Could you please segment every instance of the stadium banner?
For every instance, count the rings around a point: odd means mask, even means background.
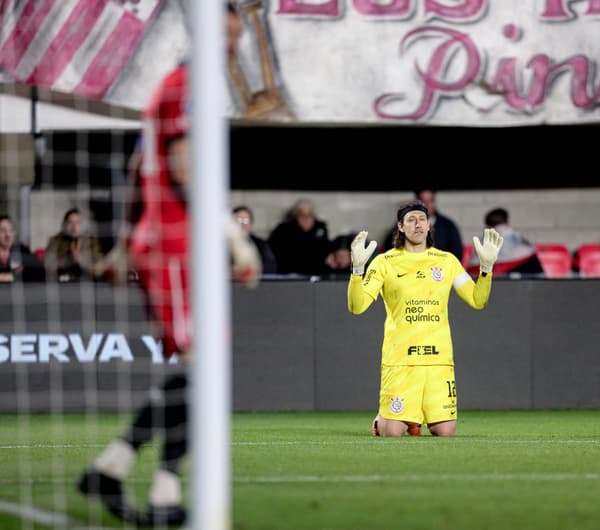
[[[591,123],[599,121],[600,80],[596,71],[600,42],[597,36],[600,0],[367,0],[238,0],[245,23],[238,56],[228,63],[227,116],[242,120],[339,125],[372,124],[494,126]],[[158,0],[10,0],[0,3],[0,66],[13,80],[75,94],[138,110],[143,108],[158,80],[186,56],[190,39],[186,27],[185,2]]]
[[[48,283],[0,283],[0,412],[61,410],[74,412],[99,409],[117,411],[143,401],[151,382],[158,382],[164,374],[186,370],[182,362],[161,360],[157,329],[147,318],[143,294],[135,283],[120,288],[99,282]],[[380,382],[379,356],[385,309],[381,303],[369,310],[359,321],[343,308],[347,285],[344,281],[291,281],[263,281],[259,289],[250,290],[238,285],[232,286],[232,365],[234,410],[370,410]],[[521,279],[517,281],[498,281],[494,286],[494,303],[488,308],[491,314],[475,312],[456,297],[450,302],[456,325],[453,329],[454,349],[460,356],[459,370],[462,406],[467,409],[530,408],[600,408],[597,350],[589,345],[597,343],[598,333],[594,324],[597,311],[597,296],[588,279],[559,282]],[[485,340],[496,334],[499,321],[507,331],[500,341]],[[570,332],[576,322],[578,333]]]
[[[0,333],[0,365],[6,363],[26,364],[37,363],[43,364],[52,362],[61,363],[105,363],[116,361],[131,363],[138,358],[147,358],[154,364],[177,364],[179,356],[175,355],[167,361],[163,358],[161,341],[151,335],[147,334],[135,337],[129,337],[124,333],[116,333],[91,333],[88,337],[78,333],[16,333],[4,335]]]
[[[17,81],[31,85],[37,85],[51,88],[55,90],[94,98],[102,97],[120,74],[130,58],[164,0],[6,0],[0,4],[0,65]]]
[[[575,123],[599,121],[600,81],[595,63],[600,55],[600,41],[597,37],[600,0],[542,0],[388,0],[270,0],[265,15],[279,67],[279,74],[291,111],[303,122],[338,122],[488,126]]]

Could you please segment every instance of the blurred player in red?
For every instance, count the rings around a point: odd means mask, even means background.
[[[141,144],[132,159],[132,183],[127,215],[128,229],[107,260],[95,268],[98,275],[112,274],[114,282],[122,280],[126,274],[129,257],[138,276],[151,314],[161,324],[163,353],[167,359],[177,352],[185,365],[191,345],[189,275],[189,219],[186,201],[190,176],[189,166],[190,148],[187,111],[188,65],[183,63],[166,76],[155,92],[144,114]],[[154,390],[148,403],[140,410],[126,433],[112,442],[98,457],[91,468],[81,477],[78,487],[82,493],[98,499],[116,516],[134,526],[145,527],[183,525],[186,519],[186,511],[183,506],[179,466],[187,450],[187,375],[183,373],[169,377],[159,391]],[[138,513],[125,496],[123,484],[141,446],[158,434],[163,436],[162,450],[149,495],[149,503],[145,513]],[[255,248],[236,223],[224,212],[224,221],[231,257],[233,279],[250,286],[256,285],[260,271],[260,258]],[[234,53],[241,30],[241,20],[232,6],[228,4],[227,19],[227,50],[230,55]]]

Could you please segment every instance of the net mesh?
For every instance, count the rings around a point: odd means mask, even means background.
[[[0,338],[0,464],[0,528],[29,530],[76,528],[115,528],[128,526],[78,491],[78,479],[110,441],[126,428],[136,410],[147,400],[150,390],[181,368],[175,357],[170,363],[163,359],[157,324],[150,319],[136,276],[125,285],[116,287],[92,275],[90,265],[112,250],[123,224],[129,163],[140,134],[139,115],[157,81],[181,59],[187,42],[186,32],[169,30],[169,40],[162,39],[169,23],[184,30],[180,3],[157,0],[98,2],[85,0],[78,2],[2,2],[0,8],[0,45],[12,52],[0,56]],[[133,505],[143,509],[148,501],[156,445],[149,444],[127,484]],[[44,28],[44,36],[27,42],[24,27]],[[73,50],[72,56],[56,55],[56,49]],[[52,79],[52,68],[65,68]],[[93,39],[104,46],[91,47]],[[158,48],[171,44],[169,51]]]

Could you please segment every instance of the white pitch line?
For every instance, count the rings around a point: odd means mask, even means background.
[[[508,445],[512,444],[523,445],[535,444],[536,446],[570,444],[579,445],[600,445],[600,439],[584,439],[580,440],[566,439],[554,439],[550,440],[536,439],[525,440],[519,439],[507,439],[503,440],[495,439],[463,439],[454,437],[452,438],[438,439],[441,443],[454,444],[460,443],[471,444],[491,444]],[[279,446],[314,445],[334,446],[341,445],[375,445],[381,443],[385,443],[383,438],[349,441],[328,441],[324,440],[288,441],[243,441],[233,442],[231,446]],[[411,437],[413,443],[417,443],[418,437]],[[390,438],[389,441],[401,441],[397,438]],[[432,437],[424,436],[424,438],[434,439]]]
[[[92,527],[88,526],[82,521],[72,519],[61,513],[55,513],[28,506],[2,501],[0,499],[0,512],[7,513],[34,522],[58,528],[68,528],[71,530],[110,530],[102,527]]]
[[[555,481],[578,480],[600,480],[600,473],[557,473],[541,474],[537,473],[527,474],[501,474],[489,473],[487,474],[448,474],[416,475],[349,475],[327,476],[306,475],[290,476],[234,477],[233,482],[245,484],[260,483],[338,483],[397,482],[427,482],[444,480],[451,481]]]
[[[445,439],[434,439],[447,444],[468,444],[523,445],[550,446],[566,444],[579,445],[600,445],[600,439],[584,439],[580,440],[568,439],[531,439],[527,440],[519,439],[478,439],[454,437]],[[291,446],[314,445],[327,446],[350,445],[366,445],[375,446],[379,444],[385,444],[385,441],[404,443],[399,439],[389,439],[368,437],[363,440],[310,440],[236,441],[231,443],[232,446]],[[0,450],[31,449],[95,449],[104,448],[107,444],[19,444],[17,445],[0,445]],[[418,443],[418,437],[407,437],[408,443]],[[424,439],[433,439],[425,434]]]
[[[502,481],[523,481],[527,480],[540,481],[587,480],[600,480],[600,473],[496,473],[474,474],[453,474],[381,475],[343,475],[321,476],[316,475],[260,476],[254,477],[233,475],[233,482],[242,483],[249,483],[326,482],[330,483],[341,482],[399,482],[410,481],[414,482],[443,480],[458,481],[479,481],[483,480]],[[0,485],[14,485],[65,484],[65,479],[45,480],[30,480],[26,481],[4,480],[0,479]],[[131,480],[127,481],[132,484],[148,484],[146,480]],[[11,504],[0,501],[0,511],[6,511],[3,507]]]
[[[58,476],[54,475],[50,478],[46,479],[17,479],[15,480],[0,478],[0,485],[42,485],[49,484],[64,485],[69,483],[72,479],[71,477]],[[149,480],[131,478],[127,478],[127,484],[150,484]]]
[[[102,444],[19,444],[17,445],[0,445],[0,449],[34,449],[38,448],[43,449],[71,449],[94,448],[102,448],[106,446]]]
[[[90,526],[82,521],[70,518],[63,514],[51,512],[28,506],[2,501],[0,499],[0,512],[16,516],[33,522],[47,525],[53,528],[62,528],[70,530],[114,530],[110,528],[97,526]],[[186,527],[182,527],[182,530],[190,530]]]

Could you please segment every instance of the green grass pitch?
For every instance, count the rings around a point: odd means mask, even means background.
[[[443,439],[430,436],[425,428],[423,436],[385,439],[370,436],[371,412],[235,413],[232,424],[232,530],[598,530],[600,526],[600,410],[562,410],[558,411],[461,411],[456,437]],[[126,415],[0,416],[0,530],[23,530],[127,528],[75,491],[76,478],[113,436],[120,432],[129,419]],[[144,507],[158,449],[154,445],[143,449],[128,485],[133,500],[140,508]],[[184,488],[188,483],[189,461],[184,462]]]

